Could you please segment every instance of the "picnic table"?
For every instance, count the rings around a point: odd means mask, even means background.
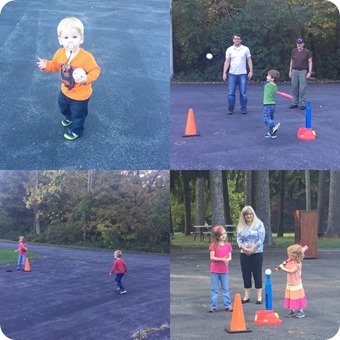
[[[207,237],[210,243],[211,237],[211,231],[212,225],[196,225],[198,226],[193,226],[195,229],[195,231],[190,233],[194,236],[194,239],[196,242],[197,236],[199,236],[199,240],[204,242]],[[227,234],[228,242],[232,242],[233,241],[233,237],[236,236],[237,230],[236,232],[237,226],[235,225],[224,225]]]

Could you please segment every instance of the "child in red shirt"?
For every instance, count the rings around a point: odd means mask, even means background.
[[[219,282],[221,282],[222,292],[223,301],[225,310],[229,312],[233,311],[231,300],[229,292],[228,281],[228,264],[232,258],[231,251],[232,253],[232,247],[230,243],[226,242],[227,235],[225,229],[221,226],[217,226],[212,229],[212,234],[214,241],[209,247],[211,264],[210,266],[211,278],[211,302],[209,312],[215,312],[217,307],[218,299],[218,290]]]
[[[114,253],[115,261],[111,270],[108,275],[112,275],[113,272],[116,272],[116,276],[115,280],[118,286],[117,290],[120,290],[120,294],[126,294],[127,292],[124,287],[122,283],[122,279],[124,275],[127,271],[127,266],[125,262],[121,257],[122,256],[122,252],[120,250],[116,250]]]
[[[303,247],[297,244],[287,247],[288,260],[278,266],[284,271],[287,272],[287,283],[285,293],[284,303],[284,307],[290,310],[287,317],[292,317],[303,318],[305,315],[303,310],[306,306],[307,302],[303,286],[302,285],[301,273],[302,267],[302,261],[304,257],[304,252]]]
[[[62,84],[60,93],[58,99],[59,108],[64,117],[61,123],[64,127],[68,127],[68,131],[63,136],[68,140],[73,140],[83,135],[84,125],[85,119],[88,113],[88,103],[92,93],[92,88],[91,83],[95,81],[99,76],[100,72],[100,68],[97,64],[93,55],[80,47],[84,40],[84,27],[81,21],[73,17],[62,19],[57,28],[59,42],[63,47],[57,50],[51,61],[39,58],[37,63],[40,70],[48,72],[60,72]]]
[[[18,265],[17,270],[22,270],[24,271],[26,257],[28,248],[27,247],[24,236],[19,236],[18,246],[17,250],[14,251],[19,252],[18,259]]]

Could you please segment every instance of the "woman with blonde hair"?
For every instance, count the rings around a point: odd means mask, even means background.
[[[257,296],[256,304],[262,304],[262,273],[263,251],[263,245],[265,237],[265,229],[262,221],[257,216],[254,210],[251,206],[245,206],[240,213],[239,222],[237,228],[237,241],[238,245],[241,250],[240,258],[241,268],[245,292],[241,303],[250,303],[250,289],[252,286],[252,275],[254,280]]]

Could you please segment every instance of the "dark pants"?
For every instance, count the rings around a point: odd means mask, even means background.
[[[116,274],[116,276],[115,280],[121,291],[124,291],[125,290],[123,285],[121,281],[124,275],[124,273],[118,273],[120,274]]]
[[[262,271],[263,253],[259,253],[253,254],[249,256],[244,253],[240,253],[240,260],[243,280],[244,284],[244,288],[248,289],[252,287],[252,280],[251,276],[253,275],[254,280],[255,284],[255,288],[259,289],[262,288]]]
[[[60,93],[58,98],[58,102],[61,113],[65,116],[66,119],[72,121],[72,123],[69,127],[69,132],[73,132],[79,136],[83,134],[84,127],[83,127],[86,117],[88,113],[88,105],[89,99],[85,100],[80,100],[82,101],[72,99],[66,96],[61,92]]]

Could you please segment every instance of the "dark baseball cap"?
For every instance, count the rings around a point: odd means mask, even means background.
[[[299,44],[305,43],[304,42],[304,40],[302,38],[298,38],[296,43]]]

